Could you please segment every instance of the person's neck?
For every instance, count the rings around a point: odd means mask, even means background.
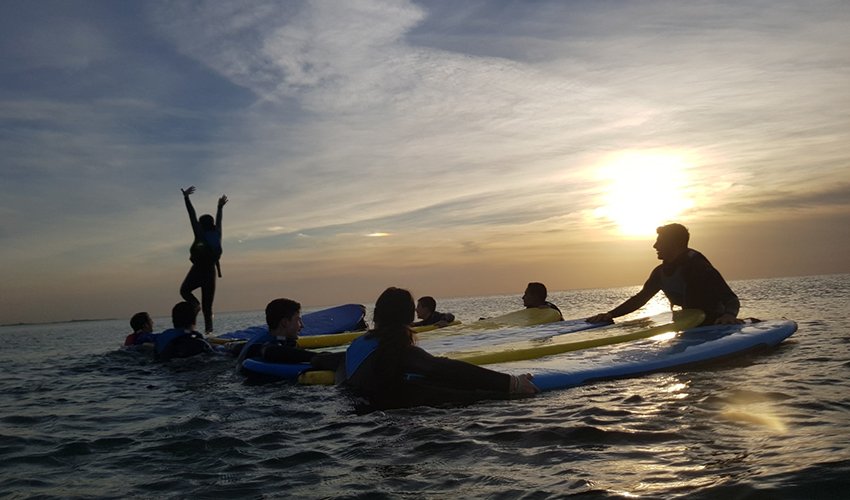
[[[674,262],[687,252],[688,248],[686,247],[685,247],[673,256],[669,258],[662,261],[665,264],[670,264]]]

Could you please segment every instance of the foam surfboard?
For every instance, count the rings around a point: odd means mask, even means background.
[[[534,359],[558,354],[647,338],[665,333],[679,331],[699,325],[704,319],[704,312],[694,309],[673,312],[671,321],[658,321],[651,317],[634,323],[614,325],[599,329],[578,333],[565,334],[505,344],[499,344],[478,350],[444,353],[445,357],[479,365]],[[661,314],[658,319],[666,316]]]
[[[478,361],[489,362],[502,362],[519,359],[535,354],[541,356],[553,354],[548,344],[554,345],[557,352],[589,348],[615,342],[625,342],[695,325],[703,320],[703,312],[694,310],[669,312],[612,325],[587,323],[583,318],[522,328],[512,328],[454,335],[435,339],[429,338],[417,344],[427,351],[441,356],[446,352],[468,346],[488,346],[474,352],[453,353],[457,356],[467,355],[484,356]],[[308,364],[289,364],[269,363],[258,360],[246,360],[242,366],[247,370],[286,379],[298,378],[299,382],[306,384],[332,384],[334,379],[333,373],[315,370]],[[572,343],[564,341],[585,331],[600,333],[589,338],[583,337]],[[515,341],[519,339],[537,339],[519,343]],[[514,341],[505,345],[504,340]]]
[[[543,391],[573,387],[597,381],[638,376],[648,373],[674,369],[715,360],[724,359],[760,348],[776,346],[797,331],[797,323],[787,320],[773,320],[739,325],[719,325],[694,328],[675,335],[660,337],[565,354],[546,359],[502,364],[491,368],[514,373],[532,373],[535,385]]]
[[[559,312],[549,307],[544,308],[528,308],[515,311],[494,317],[482,319],[472,322],[444,328],[439,330],[439,334],[452,334],[460,331],[475,330],[488,330],[509,327],[522,327],[555,322],[562,320]]]
[[[297,342],[297,347],[308,349],[339,346],[349,344],[355,339],[366,333],[365,329],[356,331],[350,331],[341,333],[300,337]],[[412,327],[412,330],[417,333],[427,332],[439,328],[434,325]],[[461,321],[455,321],[449,325],[456,325],[461,324]]]
[[[365,315],[365,307],[360,304],[346,304],[302,315],[303,329],[298,333],[300,337],[335,334],[354,331],[359,326]],[[248,340],[256,336],[268,334],[268,328],[265,324],[227,333],[207,340],[216,343],[223,343],[235,341]]]

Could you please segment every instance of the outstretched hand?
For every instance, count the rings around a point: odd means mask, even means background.
[[[745,322],[742,320],[737,318],[733,315],[728,313],[720,316],[715,322],[715,324],[720,325],[725,325],[742,324]]]
[[[591,323],[609,323],[613,321],[613,317],[608,313],[603,313],[587,318],[586,317],[586,322]]]
[[[533,376],[528,373],[520,375],[511,375],[511,380],[510,393],[518,395],[531,395],[540,392],[540,389],[532,382]]]
[[[181,187],[181,192],[182,192],[184,196],[188,196],[194,193],[196,188],[194,187],[196,186],[191,186],[183,190]]]
[[[219,198],[218,203],[218,207],[223,207],[228,201],[228,197],[227,199],[226,195],[223,195]]]

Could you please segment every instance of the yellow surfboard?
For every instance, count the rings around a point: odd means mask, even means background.
[[[660,334],[684,330],[699,325],[704,319],[704,314],[701,310],[689,309],[674,312],[672,321],[647,327],[647,322],[639,320],[597,329],[514,343],[496,345],[483,349],[443,354],[446,357],[478,365],[500,363],[533,359],[573,351],[598,347],[652,337]]]

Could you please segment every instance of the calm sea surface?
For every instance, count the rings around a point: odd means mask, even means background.
[[[585,498],[850,498],[850,274],[731,282],[743,303],[742,315],[768,319],[796,319],[800,330],[775,350],[695,370],[651,375],[547,393],[529,399],[485,402],[454,408],[424,408],[356,415],[351,401],[337,388],[276,384],[246,387],[227,357],[183,360],[162,364],[118,348],[128,331],[127,320],[0,327],[0,498],[286,498],[442,498],[446,497],[543,498],[578,496]],[[636,287],[552,293],[550,297],[571,319],[607,310],[635,291]],[[521,308],[519,295],[437,300],[441,311],[450,311],[467,321]],[[220,332],[262,323],[262,312],[217,315]],[[663,311],[664,301],[655,300],[632,317]],[[157,328],[166,328],[167,319],[159,318]]]

